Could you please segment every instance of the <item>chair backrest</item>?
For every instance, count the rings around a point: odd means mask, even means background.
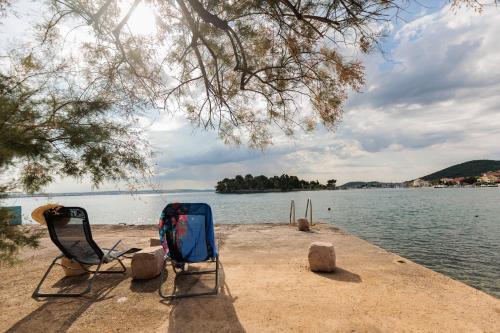
[[[104,255],[102,251],[92,238],[91,230],[87,213],[84,208],[76,207],[60,207],[47,210],[44,215],[48,228],[50,237],[53,242],[61,251],[67,257],[82,263],[93,264],[98,263]]]
[[[180,262],[200,262],[215,257],[217,253],[217,249],[215,245],[215,237],[212,213],[210,206],[204,203],[171,203],[166,206],[162,212],[160,217],[159,226],[160,240],[166,253],[174,260]]]

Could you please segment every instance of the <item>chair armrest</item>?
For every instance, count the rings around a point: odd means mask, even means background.
[[[121,241],[122,240],[118,240],[113,246],[114,247],[111,247],[105,255],[104,257],[107,258],[112,251],[116,248]]]

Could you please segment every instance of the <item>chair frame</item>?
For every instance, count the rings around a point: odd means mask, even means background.
[[[185,265],[190,263],[184,262],[178,262],[169,258],[166,254],[163,261],[160,277],[159,292],[160,297],[164,299],[175,299],[191,297],[217,295],[219,288],[219,270],[220,266],[219,261],[219,255],[218,252],[214,258],[199,263],[211,262],[216,264],[214,269],[210,269],[198,271],[193,271],[185,270]],[[215,274],[215,284],[214,288],[209,291],[205,292],[193,293],[188,293],[176,294],[175,291],[176,291],[177,279],[180,277],[188,275],[192,275]],[[172,293],[166,294],[162,292],[162,288],[163,284],[168,276],[167,261],[170,261],[173,270],[175,274],[174,285]],[[181,266],[180,270],[175,266]],[[218,251],[220,248],[218,245]]]
[[[168,254],[165,254],[162,265],[159,284],[159,295],[164,299],[175,299],[199,296],[217,295],[219,288],[219,268],[220,266],[219,261],[220,239],[214,250],[215,254],[205,260],[197,262],[181,261],[177,258],[173,257]],[[188,275],[202,275],[205,274],[215,274],[215,286],[207,292],[187,293],[176,294],[178,278]],[[175,274],[174,284],[172,293],[165,294],[162,290],[162,287],[165,281],[168,277],[168,273],[167,262],[170,261],[173,271]],[[203,263],[215,263],[215,268],[193,271],[185,268],[191,264],[200,264]],[[203,204],[208,207],[208,208],[211,215],[211,209],[209,205]],[[207,219],[208,215],[205,215],[205,219]],[[170,203],[165,209],[171,205]]]
[[[123,263],[119,258],[116,258],[122,268],[121,270],[113,271],[101,271],[100,269],[105,260],[104,255],[101,260],[97,266],[96,270],[90,270],[85,267],[86,264],[81,263],[76,260],[72,259],[72,261],[80,264],[82,269],[89,273],[93,274],[88,282],[87,287],[84,291],[77,293],[43,293],[39,292],[40,289],[43,283],[48,276],[50,272],[54,265],[58,265],[70,269],[79,270],[79,268],[68,267],[56,261],[66,256],[63,254],[61,254],[55,258],[43,276],[32,295],[33,298],[48,297],[80,297],[90,292],[92,288],[94,280],[98,274],[123,274],[126,272],[126,268]],[[118,245],[120,241],[119,241],[108,251],[107,256]]]
[[[88,216],[86,210],[80,207],[64,207],[68,209],[80,209],[84,212],[83,226],[86,239],[89,244],[95,252],[100,258],[100,260],[95,270],[90,270],[85,266],[95,266],[96,264],[87,263],[78,260],[75,256],[70,254],[59,241],[57,236],[53,228],[52,221],[46,218],[48,228],[50,237],[53,243],[63,252],[55,258],[50,265],[32,294],[33,299],[37,299],[41,297],[80,297],[90,292],[92,288],[95,278],[100,274],[126,274],[126,268],[120,258],[109,256],[122,240],[117,241],[108,251],[108,248],[105,255],[95,242],[92,237]],[[80,264],[81,268],[93,276],[88,280],[87,287],[84,291],[77,293],[67,293],[63,292],[55,293],[44,293],[39,291],[54,266],[58,265],[69,269],[80,270],[80,268],[69,267],[62,264],[62,257],[66,257],[72,261],[72,262]],[[104,271],[100,269],[104,263],[110,263],[114,261],[116,259],[123,269],[119,270]],[[57,261],[61,259],[61,263]]]

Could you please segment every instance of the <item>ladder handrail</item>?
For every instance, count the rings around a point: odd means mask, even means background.
[[[312,214],[312,202],[311,198],[308,198],[307,201],[306,207],[305,218],[307,218],[307,214],[309,210],[309,212],[310,217],[309,221],[311,225],[313,225]],[[309,209],[310,206],[310,211]]]
[[[295,217],[295,205],[294,200],[291,200],[290,213],[289,225],[290,224],[294,225],[296,224]],[[293,217],[293,223],[292,220],[292,215]]]

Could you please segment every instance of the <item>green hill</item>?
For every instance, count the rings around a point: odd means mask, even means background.
[[[443,178],[468,177],[478,176],[484,173],[490,171],[500,170],[500,161],[490,160],[474,160],[452,166],[420,178],[429,181],[435,180]]]
[[[341,189],[351,189],[372,188],[388,188],[401,187],[403,183],[389,183],[373,181],[368,182],[360,181],[353,181],[344,184],[336,188]]]

